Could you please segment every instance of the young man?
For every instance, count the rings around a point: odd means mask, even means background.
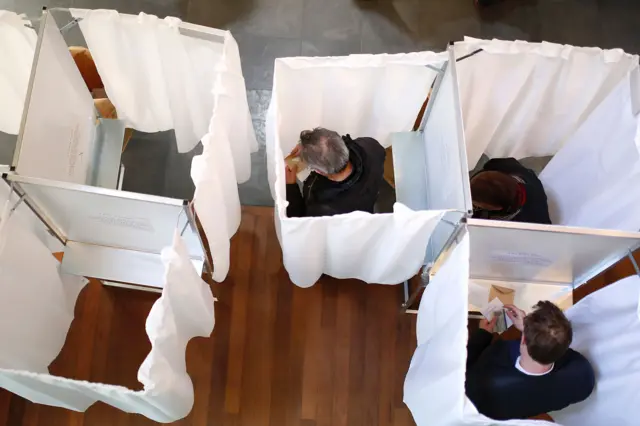
[[[466,382],[466,393],[479,412],[495,420],[523,419],[564,408],[571,404],[582,401],[590,395],[595,385],[594,373],[588,361],[579,353],[569,348],[572,338],[571,324],[560,309],[551,302],[544,301],[537,304],[534,311],[528,315],[513,305],[506,305],[507,313],[516,328],[522,332],[522,338],[518,341],[497,341],[492,344],[492,332],[496,322],[496,316],[491,322],[481,321],[479,330],[471,334],[468,344],[468,352]]]
[[[471,178],[470,185],[475,218],[545,224],[551,224],[548,209],[547,197],[542,183],[533,171],[524,167],[515,158],[500,158],[489,160],[484,166],[482,170]]]
[[[293,150],[291,155],[298,156],[312,169],[310,176],[304,181],[302,194],[297,184],[295,171],[287,165],[285,167],[287,198],[289,205],[287,209],[287,217],[328,216],[356,211],[363,211],[372,213],[383,178],[385,150],[375,139],[365,137],[353,139],[348,135],[341,137],[337,132],[322,128],[317,128],[312,130],[305,130],[300,135],[300,144]]]

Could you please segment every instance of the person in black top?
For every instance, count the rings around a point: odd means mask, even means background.
[[[513,305],[505,305],[506,312],[518,330],[522,331],[522,338],[518,341],[499,340],[492,344],[492,333],[497,317],[490,322],[482,319],[479,329],[469,336],[466,381],[466,394],[481,414],[496,420],[523,419],[562,409],[571,404],[585,400],[591,393],[595,385],[595,377],[592,367],[584,356],[569,348],[572,338],[571,324],[560,309],[548,300],[537,304],[534,311],[528,315]]]
[[[484,166],[482,170],[471,178],[471,192],[475,218],[546,224],[552,224],[549,216],[547,198],[542,183],[533,171],[524,167],[514,158],[490,159]]]
[[[296,171],[288,165],[285,166],[287,199],[289,203],[287,210],[287,217],[326,216],[361,211],[372,213],[383,178],[385,150],[375,139],[366,137],[353,139],[348,135],[341,137],[337,132],[321,128],[306,130],[300,134],[300,143],[292,152],[291,156],[297,156],[313,170],[305,181],[301,193],[296,180]]]

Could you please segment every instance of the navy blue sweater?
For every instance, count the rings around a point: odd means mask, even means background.
[[[519,354],[519,341],[509,341],[499,340],[492,344],[492,334],[484,330],[480,329],[471,334],[469,338],[466,380],[466,393],[479,412],[495,420],[524,419],[564,408],[571,404],[582,401],[590,395],[595,385],[594,373],[589,361],[579,353],[571,349],[559,360],[555,364],[552,371],[543,376],[530,376],[518,370],[514,365]]]

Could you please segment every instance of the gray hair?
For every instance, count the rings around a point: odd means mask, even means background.
[[[301,132],[300,137],[301,149],[300,156],[311,168],[328,175],[338,173],[344,170],[348,163],[349,159],[349,151],[342,137],[337,132],[318,127],[312,130],[305,130]]]

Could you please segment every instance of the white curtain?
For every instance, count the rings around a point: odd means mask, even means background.
[[[558,224],[629,231],[640,231],[640,192],[631,189],[640,187],[640,139],[638,135],[638,100],[640,100],[639,72],[637,67],[633,72],[627,75],[568,140],[566,144],[554,157],[540,175],[549,200],[550,214],[553,222]]]
[[[26,26],[32,24],[28,20],[10,11],[0,10],[0,131],[9,134],[18,134],[30,76],[37,40],[37,35],[35,30]]]
[[[640,416],[640,394],[637,387],[640,382],[640,321],[638,312],[640,291],[640,276],[630,276],[590,295],[568,310],[567,315],[572,323],[574,334],[572,347],[584,355],[591,363],[596,373],[596,388],[588,399],[558,412],[551,413],[554,419],[566,426],[599,426],[606,425],[627,426],[636,425]]]
[[[84,284],[83,279],[59,273],[59,263],[47,248],[29,228],[28,220],[18,211],[9,217],[6,205],[0,223],[0,336],[2,344],[0,352],[0,367],[5,369],[26,370],[36,373],[47,373],[48,366],[55,358],[63,346],[67,332],[73,318],[75,300]]]
[[[638,232],[640,228],[640,196],[628,189],[640,185],[640,158],[637,132],[640,107],[640,80],[637,55],[629,55],[618,49],[605,50],[544,43],[471,40],[456,44],[457,57],[482,49],[483,51],[457,62],[469,166],[473,168],[483,153],[491,157],[555,156],[540,175],[549,200],[550,215],[554,224]]]
[[[467,232],[446,262],[430,282],[423,294],[419,309],[417,321],[417,348],[413,356],[404,384],[404,402],[409,407],[417,426],[460,426],[464,425],[485,426],[497,425],[520,426],[540,426],[553,424],[545,421],[521,420],[496,421],[480,415],[465,394],[466,348],[468,336],[467,326],[468,304],[469,258],[470,252],[469,235]]]
[[[119,118],[125,120],[128,126],[144,132],[156,132],[174,128],[179,152],[187,152],[194,148],[207,131],[214,103],[214,91],[223,92],[238,98],[233,110],[229,112],[237,123],[242,122],[235,115],[245,120],[250,116],[244,91],[244,83],[239,65],[239,57],[230,57],[234,49],[225,49],[226,43],[232,40],[228,32],[182,23],[179,19],[170,17],[160,20],[155,16],[142,13],[137,16],[121,14],[113,10],[95,10],[71,9],[72,16],[81,18],[80,27],[105,85],[106,92],[117,110]],[[249,148],[254,141],[254,134],[241,127],[233,144],[239,145],[233,151],[249,153]],[[219,73],[228,73],[224,82],[233,81],[232,87],[220,88],[215,86]]]
[[[195,208],[208,240],[214,265],[213,280],[224,281],[229,269],[229,240],[238,229],[241,215],[237,184],[249,180],[251,171],[250,154],[258,149],[247,100],[238,47],[230,32],[184,23],[176,18],[159,19],[154,16],[142,13],[138,16],[119,14],[115,11],[71,9],[73,16],[82,18],[80,25],[105,85],[108,96],[117,108],[119,116],[136,129],[151,132],[175,128],[179,152],[190,151],[201,139],[204,152],[193,159],[191,176],[196,188],[194,198]]]
[[[230,268],[230,239],[238,229],[242,217],[237,185],[250,179],[251,169],[250,153],[257,151],[258,147],[248,108],[237,43],[228,31],[225,35],[223,60],[219,65],[214,88],[214,107],[208,131],[202,138],[203,154],[193,158],[191,176],[196,188],[194,196],[195,207],[207,237],[214,266],[213,279],[219,282],[224,280]]]
[[[276,227],[283,252],[284,265],[292,281],[300,287],[310,287],[323,273],[339,278],[356,278],[372,283],[397,284],[414,275],[422,265],[429,239],[443,212],[413,211],[400,204],[395,205],[393,214],[371,214],[360,212],[330,217],[314,218],[287,218],[283,159],[298,142],[300,130],[322,126],[353,137],[367,136],[375,138],[384,146],[390,145],[390,133],[410,130],[436,74],[427,64],[441,65],[447,55],[428,52],[399,55],[354,55],[347,57],[319,58],[289,58],[276,60],[272,100],[267,117],[267,145],[269,180],[276,207]]]
[[[457,58],[481,48],[485,51],[457,63],[466,138],[469,169],[473,169],[484,152],[490,157],[512,157],[547,156],[556,154],[568,139],[590,114],[628,74],[638,63],[638,56],[625,54],[621,49],[605,50],[594,48],[581,48],[544,42],[537,43],[468,39],[464,42],[455,44]]]
[[[82,412],[99,400],[128,412],[139,413],[158,422],[172,422],[184,417],[190,412],[194,399],[192,383],[186,371],[185,354],[188,341],[195,336],[209,337],[214,327],[213,297],[210,288],[199,276],[190,262],[186,246],[176,232],[173,247],[166,248],[161,255],[166,268],[166,280],[161,298],[156,301],[147,319],[146,329],[153,348],[139,369],[138,377],[145,390],[136,392],[122,387],[63,378],[49,375],[47,368],[62,347],[69,327],[80,286],[75,286],[76,291],[72,298],[64,297],[70,283],[61,281],[57,268],[57,262],[46,249],[13,218],[3,232],[7,232],[6,245],[12,250],[4,250],[0,256],[0,266],[4,270],[0,282],[3,287],[1,331],[3,344],[0,359],[0,386],[33,402],[62,407]]]

